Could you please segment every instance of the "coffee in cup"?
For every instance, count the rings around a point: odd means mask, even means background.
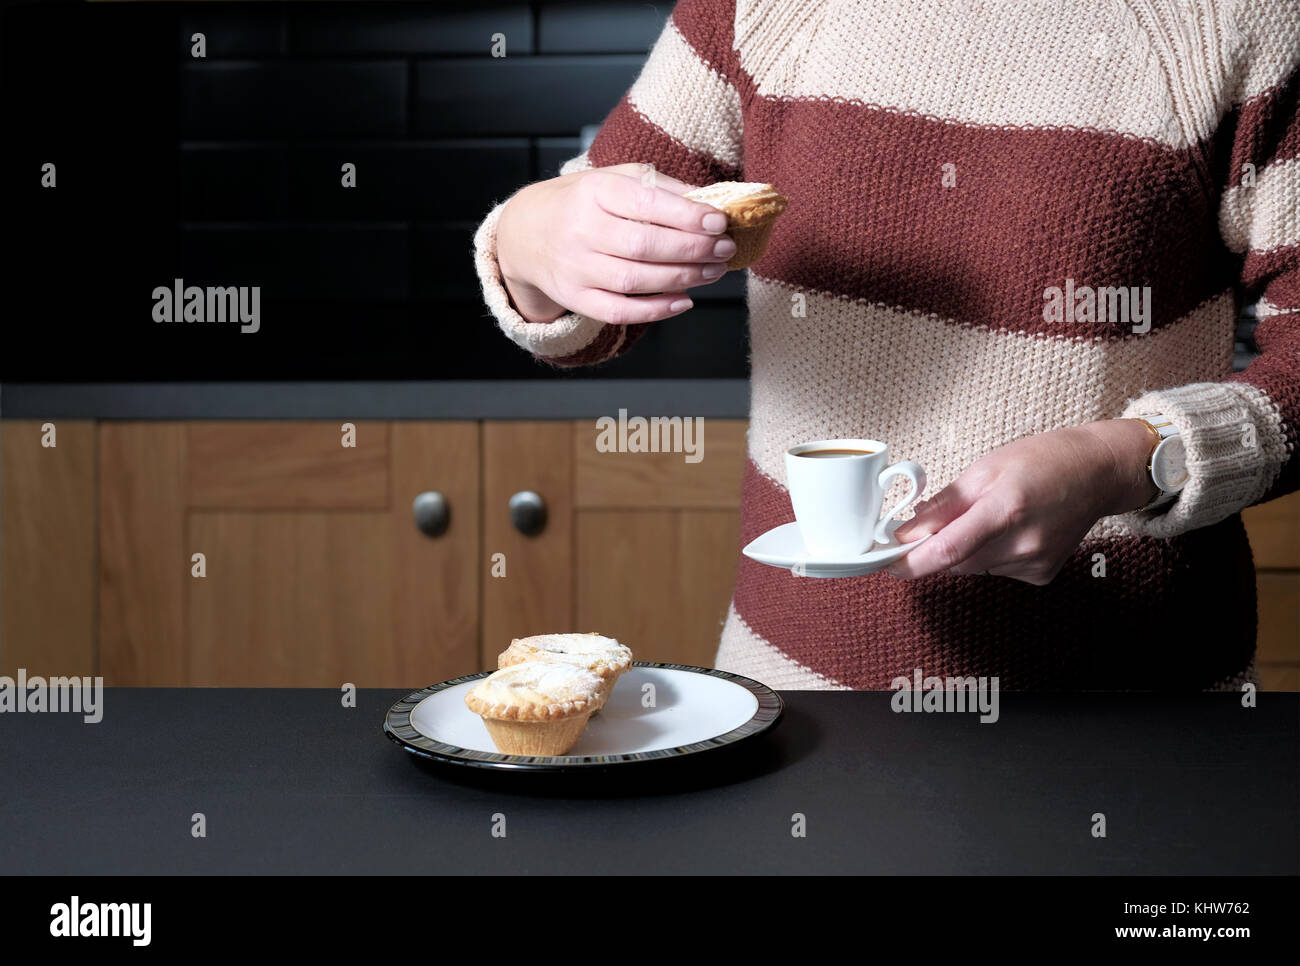
[[[835,439],[802,443],[785,451],[787,484],[796,520],[810,556],[827,558],[857,556],[891,540],[885,527],[920,496],[926,484],[924,469],[912,460],[889,465],[887,444],[873,439]],[[912,481],[910,493],[881,518],[881,508],[889,480],[898,474]]]
[[[843,458],[866,455],[871,455],[872,450],[850,449],[845,448],[843,449],[827,449],[811,450],[798,454],[804,458]]]

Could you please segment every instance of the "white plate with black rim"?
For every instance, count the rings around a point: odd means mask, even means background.
[[[465,693],[491,671],[456,678],[414,692],[391,706],[384,724],[384,733],[408,752],[425,759],[470,767],[512,771],[566,771],[629,765],[686,757],[726,748],[765,732],[777,724],[785,708],[782,699],[771,688],[751,679],[720,670],[664,663],[637,662],[619,679],[609,698],[568,755],[544,757],[501,754],[495,747],[481,719],[464,704]]]

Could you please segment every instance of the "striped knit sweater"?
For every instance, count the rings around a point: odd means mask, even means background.
[[[765,255],[748,273],[753,388],[740,544],[794,518],[784,483],[783,450],[801,440],[863,436],[887,440],[895,456],[923,463],[934,494],[984,453],[1021,436],[1106,418],[1163,413],[1181,428],[1191,480],[1170,509],[1101,518],[1056,578],[1042,588],[1006,578],[941,574],[909,581],[882,574],[839,580],[806,579],[741,558],[715,663],[780,688],[887,688],[898,675],[996,675],[1006,689],[1209,688],[1251,674],[1256,632],[1253,562],[1239,510],[1297,489],[1300,406],[1300,130],[1297,112],[1300,6],[1295,0],[680,0],[633,86],[612,110],[589,149],[561,172],[639,161],[693,185],[728,179],[773,183],[791,199]],[[495,261],[496,206],[475,233],[475,258],[487,305],[508,338],[553,366],[596,363],[632,348],[645,326],[616,327],[576,314],[531,324],[512,309]],[[1045,291],[1073,286],[1151,287],[1149,331],[1135,332],[1130,320],[1047,317]],[[1243,373],[1232,373],[1235,318],[1243,299],[1258,300],[1257,357]],[[792,314],[793,294],[806,296],[806,315]],[[1105,554],[1105,576],[1094,576],[1096,553]]]

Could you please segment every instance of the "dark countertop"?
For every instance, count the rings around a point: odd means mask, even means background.
[[[79,714],[0,713],[0,870],[12,874],[709,872],[1295,874],[1300,867],[1300,695],[1258,694],[1259,708],[1243,709],[1235,694],[1002,694],[999,721],[982,725],[975,714],[893,713],[889,693],[786,692],[787,714],[775,731],[746,750],[683,768],[628,769],[625,779],[580,775],[581,782],[514,774],[493,780],[418,761],[382,735],[385,710],[406,691],[362,690],[355,709],[344,709],[335,690],[107,689],[102,722],[86,725]],[[207,838],[189,834],[194,812],[206,815]],[[489,835],[495,812],[506,815],[507,838]],[[1095,812],[1106,815],[1107,838],[1089,834]],[[805,814],[807,837],[791,836],[791,816]]]
[[[749,411],[749,380],[736,378],[660,379],[480,379],[376,382],[358,381],[274,382],[0,383],[0,417],[15,419],[111,419],[168,420],[243,419],[505,419],[522,420],[595,418],[625,409],[632,415],[689,416],[744,419]]]

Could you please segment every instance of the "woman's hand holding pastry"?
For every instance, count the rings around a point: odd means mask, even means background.
[[[646,165],[624,164],[575,173],[529,185],[515,194],[503,208],[497,228],[497,256],[504,282],[516,309],[528,322],[550,322],[569,310],[614,325],[659,321],[685,311],[693,305],[685,289],[715,281],[726,271],[726,262],[736,251],[735,243],[725,235],[727,217],[712,206],[680,197],[692,187],[658,172],[645,179]]]

